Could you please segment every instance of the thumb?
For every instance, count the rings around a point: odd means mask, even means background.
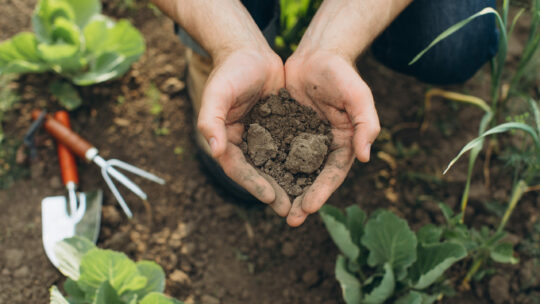
[[[228,111],[228,106],[230,103],[221,93],[217,94],[212,85],[213,84],[209,84],[203,93],[202,104],[198,118],[197,127],[207,141],[210,147],[211,154],[214,158],[218,158],[225,153],[227,145],[226,123],[225,123]]]

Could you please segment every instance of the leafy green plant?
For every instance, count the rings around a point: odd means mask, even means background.
[[[75,237],[60,241],[54,250],[59,260],[59,270],[69,278],[64,283],[63,288],[67,294],[67,298],[63,296],[57,287],[53,286],[50,290],[50,298],[51,304],[64,304],[68,303],[75,304],[138,304],[183,304],[179,301],[163,295],[165,284],[165,274],[159,265],[150,261],[133,262],[125,254],[109,250],[99,249],[91,242],[83,238]]]
[[[410,64],[414,63],[440,41],[451,35],[476,18],[488,14],[495,15],[499,28],[500,36],[499,50],[491,63],[491,105],[478,97],[435,89],[429,91],[426,95],[426,107],[432,96],[440,96],[451,100],[470,104],[481,108],[485,113],[480,123],[479,136],[468,143],[462,149],[446,168],[445,173],[466,153],[470,151],[467,179],[461,201],[461,212],[458,217],[461,224],[463,223],[468,201],[470,186],[476,161],[483,147],[486,138],[491,138],[487,154],[491,156],[491,150],[496,140],[496,135],[509,132],[516,137],[516,131],[524,132],[527,136],[522,139],[521,147],[516,150],[511,150],[513,155],[509,164],[514,167],[510,199],[497,230],[494,234],[489,234],[487,228],[480,233],[473,233],[477,241],[476,251],[473,262],[463,282],[465,286],[478,272],[482,273],[482,267],[492,255],[495,246],[502,237],[504,228],[517,204],[526,192],[540,190],[540,152],[540,114],[538,102],[526,94],[527,90],[523,85],[526,74],[531,72],[531,66],[536,78],[539,59],[535,59],[540,54],[540,0],[534,0],[530,9],[531,23],[529,34],[515,72],[507,80],[506,85],[503,77],[508,45],[508,37],[512,35],[518,19],[523,15],[526,9],[521,9],[510,23],[508,19],[510,0],[503,0],[500,14],[490,6],[454,25],[442,33],[425,49],[412,60]],[[515,104],[520,101],[527,101],[532,115],[525,113],[517,120],[504,123],[499,123],[505,111],[511,102]],[[509,251],[509,245],[500,245],[499,250]],[[484,172],[489,172],[489,165],[487,162],[484,166]],[[485,178],[489,180],[489,173]]]
[[[41,73],[49,71],[53,71],[68,79],[75,85],[86,86],[110,80],[122,76],[144,51],[145,47],[142,35],[126,20],[115,22],[111,19],[101,14],[101,4],[99,0],[40,0],[33,14],[32,23],[34,33],[26,32],[20,33],[8,40],[0,43],[0,75],[4,74]],[[51,89],[58,98],[62,105],[69,109],[73,109],[79,106],[81,102],[76,90],[68,83],[53,83]]]
[[[10,88],[10,82],[12,81],[12,77],[8,76],[4,76],[0,75],[0,148],[4,139],[4,135],[2,125],[5,113],[12,108],[12,107],[19,99],[19,95]]]
[[[275,41],[275,47],[278,54],[284,58],[288,57],[296,48],[307,27],[318,8],[322,2],[322,0],[280,0],[281,13],[280,18],[280,32]]]
[[[406,221],[388,211],[382,210],[375,212],[369,219],[359,207],[353,205],[347,208],[344,215],[339,209],[327,204],[321,209],[320,214],[331,237],[342,253],[337,257],[335,273],[342,289],[344,299],[347,304],[366,303],[381,303],[392,300],[392,303],[432,303],[441,297],[449,287],[445,285],[443,273],[456,262],[466,257],[467,253],[466,247],[460,242],[452,242],[445,238],[443,229],[432,225],[425,225],[416,234],[411,230]]]

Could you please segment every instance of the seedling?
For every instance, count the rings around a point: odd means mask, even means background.
[[[452,242],[447,239],[442,228],[431,225],[424,226],[415,234],[409,227],[407,222],[389,211],[381,210],[374,213],[370,218],[357,206],[349,206],[344,214],[336,208],[327,204],[321,209],[320,214],[326,227],[341,253],[337,258],[335,272],[342,289],[344,299],[347,304],[368,303],[376,304],[388,301],[394,303],[432,303],[443,296],[448,288],[445,284],[443,273],[456,262],[466,257],[467,253],[466,247],[461,242]]]
[[[102,304],[110,304],[114,303],[121,304],[182,304],[182,302],[164,295],[165,281],[165,274],[160,266],[154,262],[146,261],[133,262],[123,253],[98,248],[91,242],[83,238],[75,237],[60,241],[54,251],[59,259],[59,270],[68,277],[63,286],[68,297],[64,297],[57,287],[53,286],[50,290],[50,298],[51,304],[81,304],[85,303]]]
[[[23,32],[0,44],[0,75],[5,74],[42,73],[49,71],[54,71],[77,86],[85,86],[103,82],[120,77],[129,69],[132,63],[138,59],[145,49],[143,36],[127,21],[123,20],[116,22],[101,14],[101,4],[99,0],[40,0],[32,17],[32,24],[34,33]],[[63,106],[70,110],[79,106],[82,102],[75,88],[70,83],[60,83],[53,82],[51,89]]]

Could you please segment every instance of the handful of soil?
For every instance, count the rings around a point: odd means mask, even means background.
[[[295,197],[301,195],[314,181],[326,161],[332,139],[330,124],[320,119],[314,110],[306,106],[301,105],[292,98],[286,89],[280,89],[278,95],[271,95],[259,101],[243,120],[245,131],[243,135],[243,141],[240,147],[250,163],[276,180],[279,185],[291,196]]]

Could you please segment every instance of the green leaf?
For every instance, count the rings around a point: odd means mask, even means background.
[[[118,54],[133,62],[144,52],[145,48],[144,39],[138,30],[133,27],[127,20],[121,20],[115,24],[110,22],[107,18],[99,18],[94,21],[84,30],[84,35],[87,40],[90,40],[87,46],[89,50],[97,54],[112,52]],[[91,37],[97,33],[103,33],[103,29],[104,25],[107,29],[105,35],[100,37],[102,41],[97,41],[95,38]]]
[[[40,0],[32,17],[32,25],[39,41],[43,42],[52,43],[52,29],[57,18],[62,18],[73,21],[75,20],[75,13],[72,7],[66,1],[60,0]]]
[[[163,292],[165,288],[165,274],[160,265],[154,262],[150,261],[141,261],[136,263],[139,274],[147,278],[147,285],[142,289],[138,291],[139,298],[143,298],[147,294],[151,292]]]
[[[361,284],[355,276],[348,272],[346,259],[343,255],[339,255],[337,258],[335,269],[336,278],[340,284],[344,300],[348,304],[356,304],[360,303],[362,294],[361,289]]]
[[[487,7],[465,19],[453,25],[446,30],[438,36],[424,49],[413,59],[409,62],[409,66],[413,64],[421,58],[424,54],[441,41],[446,38],[450,36],[454,33],[459,30],[478,17],[488,14],[494,14],[500,18],[498,12],[494,9],[490,7]]]
[[[418,258],[415,264],[414,263],[410,270],[410,274],[414,282],[412,287],[416,289],[423,289],[429,286],[434,282],[450,267],[456,262],[464,258],[467,254],[465,247],[459,244],[447,242],[442,243],[430,244],[423,245],[421,243],[418,247]]]
[[[131,62],[125,60],[126,58],[116,53],[104,53],[90,64],[90,69],[88,72],[77,75],[71,78],[74,83],[81,86],[85,86],[107,81],[118,77],[124,74],[129,69]]]
[[[514,251],[513,250],[513,245],[510,243],[503,242],[505,243],[499,243],[490,253],[490,255],[491,259],[499,263],[506,263],[515,264],[519,262],[519,259],[515,258],[513,255]]]
[[[17,73],[42,72],[49,69],[47,63],[42,60],[37,49],[38,45],[37,40],[34,34],[26,32],[23,32],[4,42],[0,43],[0,74]]]
[[[346,217],[347,225],[349,231],[351,235],[352,241],[360,247],[360,240],[362,236],[363,232],[363,228],[364,222],[367,216],[364,211],[360,209],[357,205],[352,205],[345,209],[346,213]]]
[[[57,81],[52,82],[49,88],[52,94],[56,96],[63,107],[70,111],[77,108],[82,104],[82,100],[77,91],[70,83],[63,81]]]
[[[373,289],[370,293],[365,295],[361,303],[370,304],[377,304],[382,303],[391,296],[394,292],[396,283],[394,273],[391,264],[387,263],[384,266],[384,275],[382,280],[378,286]]]
[[[533,128],[525,124],[516,122],[509,122],[497,126],[485,132],[480,136],[474,139],[464,146],[457,156],[453,159],[445,170],[444,174],[453,166],[462,155],[470,150],[476,146],[478,142],[482,141],[484,137],[495,134],[506,132],[515,129],[524,131],[530,135],[533,139],[537,147],[540,147],[540,143],[539,136]]]
[[[53,285],[50,289],[50,304],[70,304],[64,297],[55,285]]]
[[[72,8],[75,15],[75,21],[79,28],[84,28],[89,21],[101,12],[101,4],[99,0],[63,0],[68,3]]]
[[[422,301],[423,299],[421,293],[416,291],[410,291],[410,292],[403,296],[398,299],[395,303],[396,304],[423,304]]]
[[[441,210],[442,213],[448,223],[450,223],[454,214],[452,210],[449,206],[442,202],[441,202],[437,204]]]
[[[71,237],[73,238],[68,238],[61,241],[56,244],[54,249],[54,253],[57,258],[59,263],[58,268],[62,274],[71,279],[75,281],[79,279],[80,274],[79,270],[83,256],[89,251],[96,248],[94,244],[88,240],[84,238],[78,237]]]
[[[328,231],[334,242],[343,254],[348,257],[352,261],[356,261],[360,253],[359,247],[353,242],[351,234],[348,229],[346,225],[346,219],[343,215],[340,210],[327,204],[321,208],[319,212],[326,227]]]
[[[527,99],[533,113],[538,134],[539,134],[540,137],[540,110],[538,105],[536,101],[529,97],[528,99]]]
[[[168,297],[160,293],[154,292],[152,292],[142,299],[139,303],[140,304],[182,304],[184,303],[173,298]]]
[[[134,262],[129,259],[125,254],[109,250],[104,250],[95,248],[89,251],[83,258],[80,268],[81,275],[78,281],[79,286],[87,295],[98,288],[105,281],[109,281],[110,285],[115,289],[120,296],[127,291],[137,291],[144,288],[147,283],[146,277],[140,275]]]
[[[373,267],[387,263],[391,264],[398,279],[404,277],[406,269],[416,261],[416,250],[417,240],[415,235],[410,229],[406,221],[397,217],[396,215],[388,211],[383,211],[375,218],[370,219],[365,226],[365,233],[361,240],[362,244],[369,249],[368,264]]]
[[[124,304],[120,297],[115,290],[108,281],[103,281],[100,285],[96,292],[95,298],[94,299],[93,304]]]
[[[103,52],[105,41],[104,37],[107,37],[108,31],[114,27],[114,22],[106,16],[100,15],[94,18],[83,30],[83,34],[85,38],[87,51],[92,54],[99,54]]]
[[[420,228],[420,229],[417,233],[417,238],[419,243],[426,244],[436,243],[440,240],[442,233],[442,228],[436,226],[432,224],[428,224]]]
[[[63,288],[66,293],[70,303],[73,304],[82,304],[86,303],[85,299],[85,295],[84,293],[79,287],[76,282],[69,278],[63,283]]]

